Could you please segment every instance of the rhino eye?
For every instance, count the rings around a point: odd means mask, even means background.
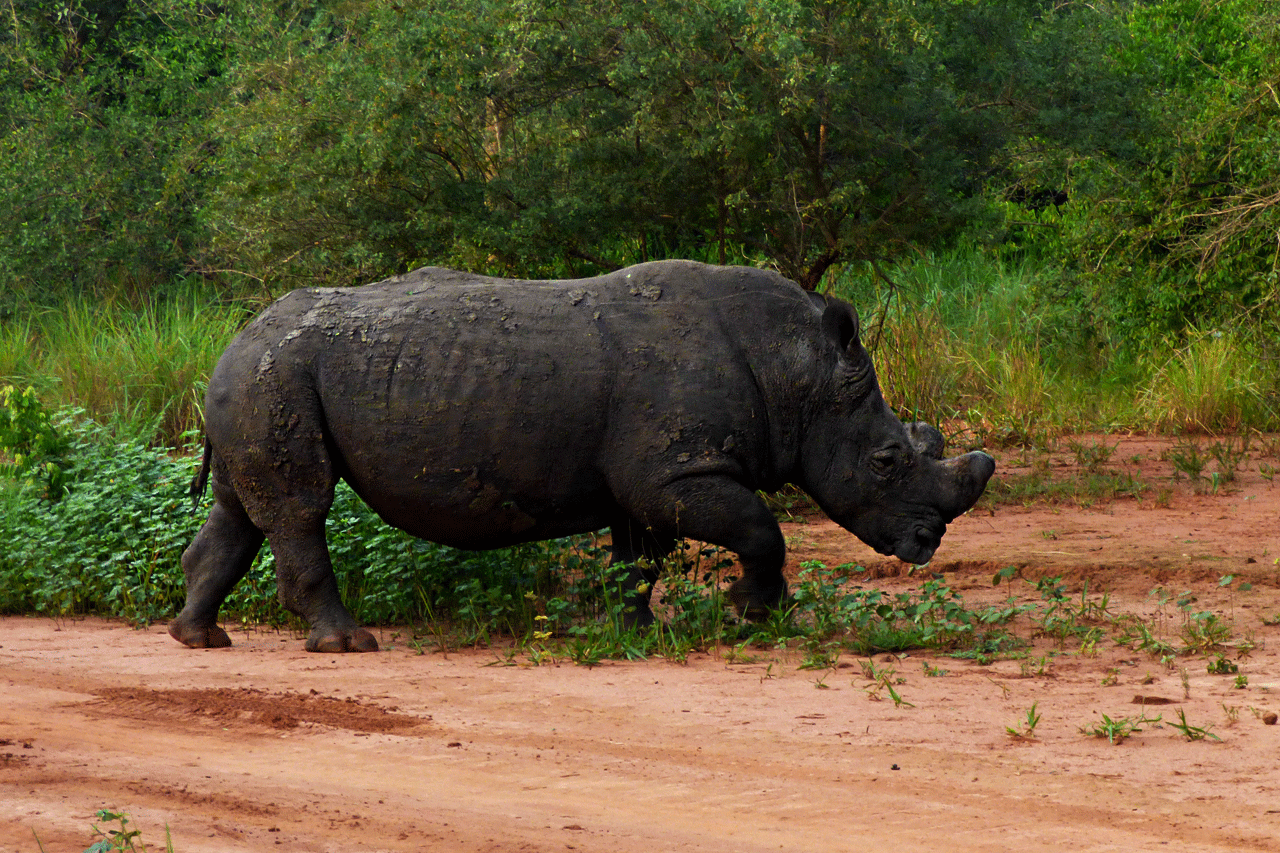
[[[896,462],[896,455],[894,451],[890,450],[881,450],[873,453],[870,462],[870,466],[873,472],[880,476],[887,476],[892,473]]]

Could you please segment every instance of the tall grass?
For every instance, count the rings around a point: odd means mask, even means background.
[[[58,309],[35,312],[0,327],[0,384],[33,385],[47,406],[79,408],[121,434],[169,446],[179,446],[185,432],[199,429],[204,389],[216,359],[250,315],[245,308],[223,305],[193,290],[136,308],[115,301],[98,305],[82,297],[72,300]]]
[[[1059,298],[1062,272],[1027,261],[1010,262],[975,248],[962,248],[881,271],[851,267],[835,280],[833,292],[855,303],[862,317],[865,343],[872,350],[885,397],[902,417],[956,425],[973,444],[1022,445],[1042,443],[1065,431],[1235,432],[1279,429],[1280,366],[1260,356],[1255,337],[1242,331],[1213,331],[1193,335],[1190,344],[1171,342],[1141,347],[1110,339],[1105,326],[1080,307]]]
[[[1275,368],[1259,357],[1257,349],[1247,335],[1236,332],[1211,332],[1195,335],[1190,343],[1171,353],[1161,353],[1150,359],[1150,375],[1138,392],[1136,405],[1142,419],[1158,430],[1185,433],[1237,433],[1250,428],[1265,428],[1277,423],[1273,397],[1266,390],[1276,385]]]

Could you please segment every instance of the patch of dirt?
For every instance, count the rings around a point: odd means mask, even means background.
[[[194,651],[172,642],[161,625],[139,631],[101,620],[0,619],[0,853],[84,850],[97,808],[126,809],[148,845],[161,850],[168,826],[176,851],[645,851],[966,851],[1093,850],[1268,851],[1280,849],[1280,727],[1263,719],[1280,708],[1280,498],[1258,446],[1235,478],[1202,495],[1171,479],[1170,442],[1117,438],[1108,469],[1130,472],[1147,490],[1090,507],[1032,505],[982,509],[954,522],[933,564],[921,571],[885,560],[827,521],[787,523],[791,572],[804,560],[865,565],[859,583],[897,593],[938,575],[970,604],[1043,602],[1033,583],[991,584],[995,572],[1012,565],[1028,580],[1061,575],[1071,596],[1138,618],[1174,645],[1184,618],[1174,598],[1232,625],[1232,644],[1220,650],[1239,673],[1210,675],[1206,655],[1183,655],[1170,662],[1109,640],[1090,646],[1040,636],[1022,658],[982,663],[934,652],[876,656],[870,664],[891,675],[899,703],[865,676],[862,661],[847,656],[828,672],[801,671],[798,651],[720,649],[680,664],[659,660],[607,663],[587,670],[564,661],[538,666],[498,650],[419,654],[390,628],[377,632],[384,651],[373,655],[307,654],[299,637],[267,631],[234,632],[232,649]],[[1080,730],[1099,727],[1104,718],[1159,719],[1115,745]],[[1023,476],[1046,460],[1004,454],[997,477]],[[1170,724],[1182,720],[1221,739],[1189,740]],[[1047,459],[1053,474],[1070,473],[1074,454],[1066,450]],[[1012,738],[1033,706],[1040,717],[1032,737]]]
[[[304,723],[364,733],[406,733],[419,729],[425,722],[421,718],[395,713],[397,709],[349,698],[342,700],[320,695],[314,689],[307,695],[290,692],[272,692],[249,688],[232,688],[161,690],[132,687],[128,688],[105,688],[93,691],[100,699],[88,705],[86,712],[106,716],[150,720],[164,719],[186,724],[201,723],[220,725],[247,723],[271,729],[293,729]]]

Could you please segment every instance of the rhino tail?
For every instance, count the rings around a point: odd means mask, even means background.
[[[212,457],[212,446],[207,436],[204,438],[202,460],[199,470],[193,478],[189,491],[193,504],[193,509],[198,508],[199,502],[207,487]]]

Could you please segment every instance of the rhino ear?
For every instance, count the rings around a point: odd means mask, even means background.
[[[856,347],[859,342],[859,320],[852,306],[842,300],[829,298],[822,316],[822,326],[825,336],[840,348],[842,352],[849,353],[852,347]]]

